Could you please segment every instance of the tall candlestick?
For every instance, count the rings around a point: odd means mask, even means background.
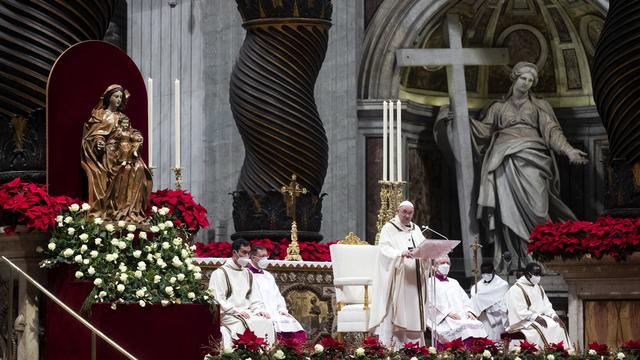
[[[384,182],[388,180],[388,104],[386,99],[383,102],[383,174],[382,178]]]
[[[397,137],[397,177],[398,181],[402,181],[402,136],[401,131],[402,133],[401,120],[401,102],[399,99],[397,102],[397,133],[396,131]]]
[[[153,163],[153,120],[152,122],[153,116],[153,80],[150,78],[148,78],[147,94],[148,96],[148,124],[147,135],[148,157],[148,167],[152,169]]]
[[[395,169],[394,162],[395,158],[394,147],[394,114],[393,110],[394,106],[394,102],[389,100],[389,180],[393,182],[395,179]]]
[[[175,81],[175,168],[180,168],[180,152],[181,148],[180,143],[181,138],[180,135],[180,82],[177,78]]]

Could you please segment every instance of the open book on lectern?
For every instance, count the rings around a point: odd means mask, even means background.
[[[440,240],[442,239],[435,240],[427,239],[416,247],[413,253],[413,258],[420,259],[435,259],[448,254],[453,249],[461,242],[458,240]]]

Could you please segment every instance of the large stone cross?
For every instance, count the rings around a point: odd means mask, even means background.
[[[462,28],[458,15],[448,13],[444,27],[449,43],[449,49],[396,49],[396,60],[399,66],[447,65],[448,88],[450,100],[450,110],[456,115],[453,123],[455,166],[456,172],[465,270],[467,276],[471,276],[473,268],[471,260],[473,255],[471,246],[478,233],[478,226],[474,212],[475,206],[471,206],[478,200],[472,197],[474,182],[473,154],[472,150],[464,69],[464,65],[499,65],[508,64],[509,57],[508,48],[462,48]]]

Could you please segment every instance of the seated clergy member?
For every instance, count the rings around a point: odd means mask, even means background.
[[[509,287],[507,282],[495,274],[493,263],[489,262],[481,264],[481,279],[471,289],[471,299],[475,313],[480,314],[478,318],[483,324],[489,339],[497,342],[501,340],[501,335],[504,331],[507,323],[507,308],[504,299]]]
[[[524,334],[528,342],[536,343],[541,350],[547,345],[563,341],[565,349],[572,349],[572,345],[565,328],[564,324],[554,311],[550,302],[543,289],[539,284],[543,270],[540,265],[532,262],[527,265],[523,276],[520,277],[507,293],[505,301],[508,309],[509,325],[506,332],[520,332]]]
[[[429,279],[427,282],[429,305],[429,309],[427,321],[431,330],[436,331],[437,337],[437,342],[441,344],[447,342],[460,338],[465,342],[465,346],[471,346],[471,341],[475,338],[483,338],[487,336],[482,323],[478,320],[471,301],[469,297],[456,280],[447,276],[450,268],[450,258],[446,255],[435,260],[434,265],[436,267],[435,280]]]
[[[212,272],[209,285],[213,295],[219,304],[221,315],[221,330],[224,347],[232,347],[232,338],[237,338],[237,334],[242,334],[247,328],[254,332],[256,336],[263,338],[269,343],[274,343],[274,332],[273,325],[266,310],[259,291],[254,285],[254,278],[252,273],[246,268],[249,263],[250,243],[243,239],[238,239],[233,242],[232,247],[233,252],[232,257],[216,270]]]
[[[259,290],[262,299],[273,323],[278,338],[282,338],[288,340],[293,340],[301,344],[306,341],[306,333],[298,321],[288,312],[285,300],[281,294],[272,274],[265,270],[268,265],[268,253],[265,247],[261,245],[252,245],[250,254],[251,262],[248,268],[253,274],[256,290]]]

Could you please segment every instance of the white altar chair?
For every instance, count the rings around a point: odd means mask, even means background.
[[[354,242],[355,235],[350,233],[346,240],[330,246],[334,282],[337,306],[337,333],[352,332],[367,332],[368,330],[371,303],[369,296],[377,262],[378,248],[358,239]]]

